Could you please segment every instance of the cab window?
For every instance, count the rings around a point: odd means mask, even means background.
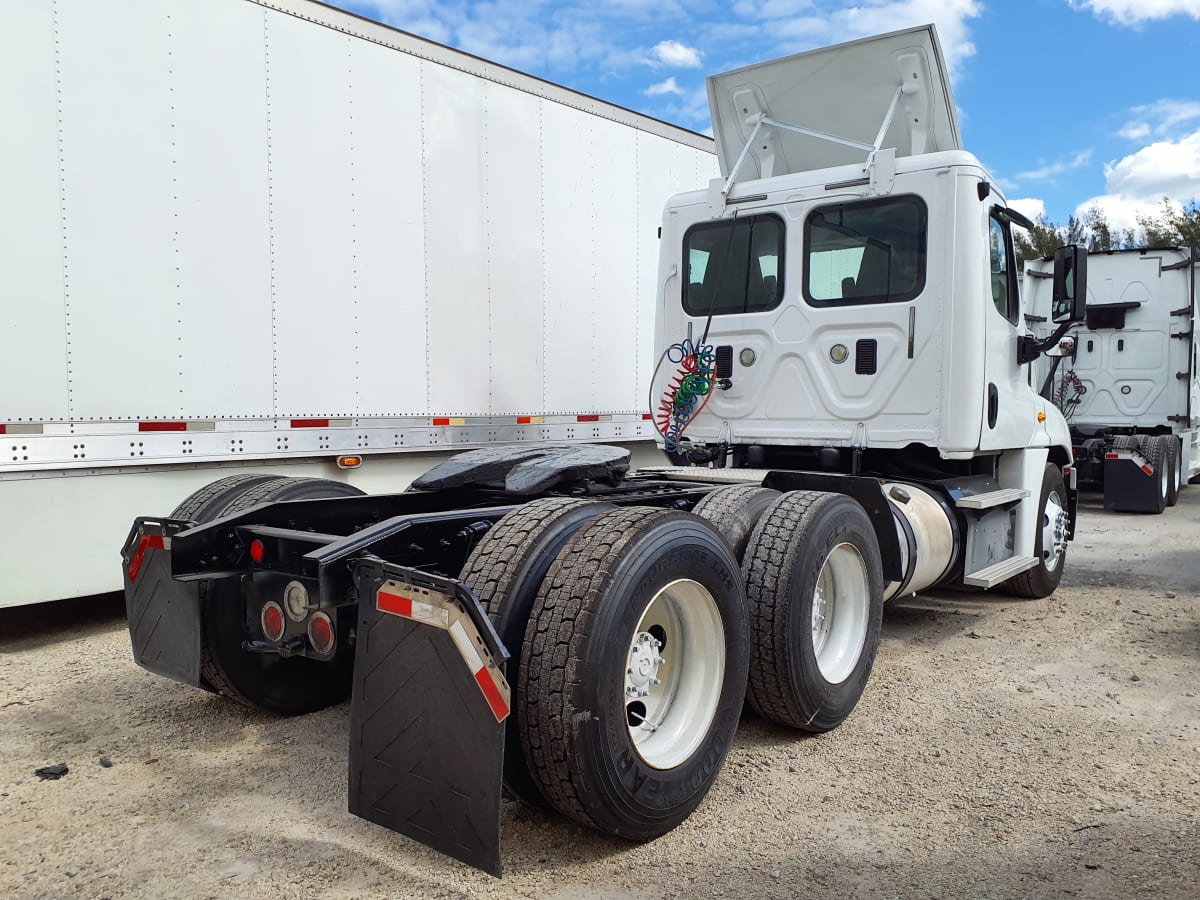
[[[805,223],[805,260],[804,297],[811,305],[820,306],[909,301],[919,295],[924,288],[926,273],[927,209],[919,197],[903,196],[894,198],[851,202],[817,208],[811,212]]]
[[[1019,308],[1019,298],[1014,273],[1014,264],[1011,242],[1006,224],[994,216],[989,219],[989,239],[990,277],[993,301],[996,308],[1006,319],[1015,324],[1018,320]]]
[[[689,229],[684,238],[684,258],[688,273],[683,285],[683,306],[688,315],[699,316],[763,312],[777,307],[783,295],[782,281],[784,228],[782,220],[772,215],[760,215],[700,224]]]

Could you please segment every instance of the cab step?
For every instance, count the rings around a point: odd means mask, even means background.
[[[960,497],[955,501],[955,505],[960,508],[977,510],[992,508],[1024,499],[1029,497],[1031,492],[1027,489],[1015,488],[1009,488],[983,493]]]
[[[965,576],[962,581],[965,585],[989,589],[1021,573],[1037,566],[1039,562],[1036,557],[1030,557],[1017,556],[1004,560]]]

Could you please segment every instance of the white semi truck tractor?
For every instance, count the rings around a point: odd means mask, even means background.
[[[721,769],[746,701],[766,719],[809,733],[834,729],[854,710],[873,668],[885,601],[939,585],[1047,597],[1061,579],[1075,511],[1070,433],[1061,412],[1029,385],[1028,365],[1084,315],[1086,253],[1073,247],[1058,251],[1053,269],[1055,333],[1039,341],[1026,333],[1010,230],[1019,221],[977,159],[962,149],[943,58],[932,26],[811,52],[713,77],[707,83],[722,177],[669,201],[662,219],[655,335],[661,358],[651,389],[650,413],[672,465],[631,472],[627,450],[597,445],[495,447],[471,451],[431,469],[402,494],[278,500],[278,483],[218,485],[185,499],[172,515],[137,518],[122,551],[134,656],[150,670],[257,708],[296,715],[351,697],[349,811],[497,875],[501,872],[499,816],[502,793],[631,841],[653,839],[680,824],[703,799]]]
[[[1174,247],[1144,247],[1091,255],[1086,319],[1072,327],[1055,347],[1032,367],[1035,386],[1062,410],[1070,427],[1080,488],[1102,492],[1104,506],[1110,510],[1159,514],[1177,502],[1181,490],[1200,472],[1200,381],[1197,373],[1195,275],[1196,263],[1191,250]],[[1049,315],[1053,290],[1053,259],[1028,260],[1024,275],[1028,317],[1033,333],[1048,336],[1054,328]]]

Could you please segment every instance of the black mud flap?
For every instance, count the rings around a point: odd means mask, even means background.
[[[194,523],[178,520],[139,518],[135,522],[122,550],[126,609],[134,659],[141,666],[152,672],[196,687],[200,686],[200,581],[180,582],[172,577],[170,546],[173,536]]]
[[[1149,461],[1138,452],[1130,450],[1111,450],[1105,454],[1104,471],[1104,489],[1103,502],[1106,510],[1124,512],[1161,512],[1165,504],[1161,496],[1162,487],[1159,474],[1150,466]]]
[[[460,582],[369,558],[357,564],[354,572],[359,598],[349,756],[349,811],[495,876],[501,876],[499,841],[505,721],[511,707],[511,695],[501,667],[509,656],[479,602]]]

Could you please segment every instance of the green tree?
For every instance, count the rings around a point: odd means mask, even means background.
[[[1013,228],[1018,271],[1023,271],[1025,260],[1052,256],[1057,248],[1063,244],[1061,229],[1049,222],[1044,215],[1035,220],[1033,229]]]

